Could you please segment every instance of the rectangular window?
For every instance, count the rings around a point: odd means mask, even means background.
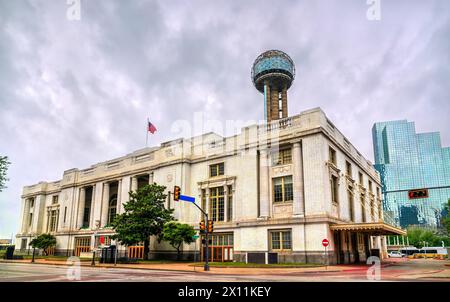
[[[362,222],[366,222],[366,215],[365,202],[365,198],[363,194],[361,194],[360,200],[361,204],[362,218]]]
[[[371,213],[372,221],[375,221],[375,207],[374,200],[375,199],[371,198],[370,203],[370,209]]]
[[[338,192],[339,188],[338,179],[336,176],[332,175],[331,178],[330,183],[331,187],[331,191],[332,201],[334,203],[338,203]]]
[[[359,182],[362,187],[363,185],[363,175],[360,171],[359,173]]]
[[[225,211],[224,202],[224,189],[222,185],[221,187],[211,188],[210,191],[210,210],[209,212],[211,216],[210,216],[213,221],[224,221],[224,215]]]
[[[56,231],[57,225],[57,210],[52,210],[50,213],[50,232],[52,232]]]
[[[228,196],[227,201],[227,217],[228,221],[232,221],[233,217],[233,212],[232,214],[233,208],[233,196],[232,187],[230,184],[227,188],[227,192]]]
[[[90,215],[92,203],[93,187],[87,187],[85,190],[85,201],[83,215],[83,222],[82,227],[85,228],[89,227],[90,223]]]
[[[215,177],[217,176],[224,175],[224,164],[223,162],[221,163],[210,165],[210,177]]]
[[[381,202],[379,202],[378,205],[378,220],[380,221],[382,218],[382,209]]]
[[[52,204],[57,204],[58,202],[58,195],[54,195],[53,197],[52,195]]]
[[[275,166],[280,165],[291,164],[292,162],[292,152],[290,148],[288,149],[279,150],[279,151],[272,154],[272,165]]]
[[[76,238],[75,239],[75,246],[76,248],[81,247],[90,247],[91,237],[78,237]]]
[[[30,213],[29,216],[29,226],[33,225],[32,224],[33,218],[33,213]]]
[[[333,163],[336,167],[337,164],[336,157],[336,152],[333,148],[329,147],[329,162]]]
[[[369,188],[369,192],[373,193],[371,192],[373,192],[372,185],[372,181],[369,180],[368,182]]]
[[[352,221],[356,220],[354,218],[354,198],[353,194],[352,189],[350,186],[348,189],[348,195],[349,211],[350,221],[354,222]]]
[[[34,198],[31,198],[30,201],[30,208],[33,208],[34,206]]]
[[[270,241],[271,250],[274,251],[287,251],[292,250],[291,230],[285,230],[277,231],[279,230],[275,231],[270,231],[269,235]]]
[[[66,220],[67,210],[67,205],[64,209],[64,220],[63,220],[65,224]]]
[[[283,202],[292,201],[293,199],[293,191],[292,176],[287,176],[283,177],[275,178],[273,180],[273,194],[274,202]]]
[[[346,173],[348,177],[352,178],[352,168],[351,164],[347,161],[346,162]]]

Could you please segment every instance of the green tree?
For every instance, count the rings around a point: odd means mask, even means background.
[[[450,200],[449,198],[448,203],[446,206],[446,210],[447,214],[445,218],[443,218],[443,223],[445,227],[447,232],[447,236],[450,236]]]
[[[48,249],[52,247],[56,246],[56,239],[53,235],[49,234],[42,234],[32,240],[29,245],[34,248],[43,249],[45,255],[48,255]]]
[[[423,247],[425,242],[426,242],[428,246],[441,246],[443,240],[445,244],[449,239],[445,236],[441,236],[437,234],[435,230],[428,229],[424,228],[415,227],[411,227],[407,229],[407,234],[410,245],[414,246],[420,249]]]
[[[164,208],[164,202],[167,196],[164,192],[165,187],[155,184],[151,184],[143,187],[136,192],[129,192],[129,201],[124,204],[125,213],[116,215],[111,224],[116,233],[112,238],[118,240],[122,245],[129,246],[135,245],[142,242],[144,243],[144,260],[148,259],[150,236],[157,236],[158,242],[162,240],[162,232],[165,224],[170,221],[174,220],[172,215],[173,210]]]
[[[189,225],[176,222],[169,222],[164,225],[163,234],[163,240],[169,242],[171,246],[177,250],[177,260],[179,260],[181,252],[180,249],[183,243],[189,244],[195,241],[194,240],[193,237],[196,233],[193,227]]]
[[[0,156],[0,192],[2,192],[2,190],[6,188],[5,182],[9,180],[6,176],[7,170],[10,163],[7,156]]]

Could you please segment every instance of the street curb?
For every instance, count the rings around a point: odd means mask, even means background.
[[[110,268],[127,269],[132,269],[139,270],[137,269],[145,270],[164,271],[183,272],[187,272],[191,273],[193,272],[197,273],[214,274],[223,274],[223,272],[214,272],[210,271],[206,272],[201,270],[188,270],[165,268],[161,268],[139,267],[134,267],[112,266],[96,265],[93,267],[90,265],[85,264],[81,264],[80,267],[86,267],[106,269]],[[288,272],[291,273],[320,274],[327,273],[341,272],[364,271],[368,268],[362,268],[346,269],[344,268],[340,270],[333,269],[335,270],[315,271]],[[33,262],[35,263],[10,260],[5,260],[1,259],[0,263],[6,263],[29,264],[49,265],[58,266],[71,266],[65,263],[57,263]],[[381,266],[382,268],[395,265],[394,263],[389,263]],[[226,267],[227,269],[229,268],[233,269],[233,267]],[[261,269],[259,268],[251,268],[254,269]]]
[[[93,267],[90,265],[83,265],[82,263],[81,267],[102,268],[103,269],[111,268],[128,269],[140,269],[147,270],[164,271],[183,272],[187,272],[191,273],[193,272],[197,273],[212,274],[223,274],[223,272],[214,272],[210,271],[206,272],[201,270],[188,270],[172,269],[168,268],[166,269],[160,268],[138,267],[133,267],[113,266],[109,266],[97,265]],[[28,264],[50,265],[57,266],[71,266],[65,263],[56,263],[34,262],[35,263],[27,262],[22,262],[11,260],[13,261],[5,260],[0,260],[0,263],[5,263]],[[320,273],[341,272],[345,270],[329,270],[327,271],[316,271],[294,272],[297,273],[310,273],[308,274]],[[251,268],[254,269],[260,269],[258,268]],[[233,269],[233,267],[230,268]],[[229,268],[231,267],[226,267]],[[348,270],[351,271],[353,270]]]
[[[93,267],[90,265],[79,265],[82,267],[100,268],[103,269],[111,268],[128,269],[140,269],[147,270],[164,271],[185,272],[193,272],[204,273],[201,271],[188,270],[170,269],[153,268],[141,267],[130,267],[114,266],[110,266],[96,265]],[[36,264],[43,265],[64,266],[70,266],[70,265],[63,263],[53,263],[33,262],[35,263],[27,262],[20,262],[16,261],[0,260],[0,263],[5,263],[26,264]]]

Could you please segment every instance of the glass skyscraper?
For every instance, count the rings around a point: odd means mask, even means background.
[[[412,225],[421,225],[431,227],[439,227],[441,223],[441,218],[446,215],[444,207],[450,197],[450,147],[442,148],[439,132],[425,133],[416,134],[414,123],[406,120],[375,123],[372,129],[375,163],[375,167],[380,173],[384,198],[384,210],[387,215],[392,217],[395,223],[403,228]],[[420,189],[428,189],[428,198],[409,199],[408,190]]]

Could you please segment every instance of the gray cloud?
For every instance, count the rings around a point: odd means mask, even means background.
[[[97,162],[113,158],[143,147],[145,143],[145,123],[148,115],[158,129],[157,135],[150,136],[150,143],[155,145],[177,136],[170,131],[172,122],[200,111],[214,120],[257,120],[263,117],[262,96],[254,89],[250,80],[250,67],[257,55],[267,49],[276,48],[286,51],[297,64],[297,77],[289,93],[289,111],[291,115],[313,107],[321,106],[337,126],[367,158],[372,158],[371,127],[374,122],[406,118],[415,122],[418,131],[441,131],[443,143],[448,145],[450,138],[448,118],[450,110],[450,39],[450,8],[447,1],[382,1],[382,21],[367,21],[365,0],[331,1],[159,1],[81,1],[82,20],[69,22],[66,18],[67,1],[0,1],[0,154],[8,155],[11,160],[9,188],[0,194],[0,237],[8,237],[18,229],[21,187],[43,180],[57,180],[64,170],[76,167],[83,168]]]

